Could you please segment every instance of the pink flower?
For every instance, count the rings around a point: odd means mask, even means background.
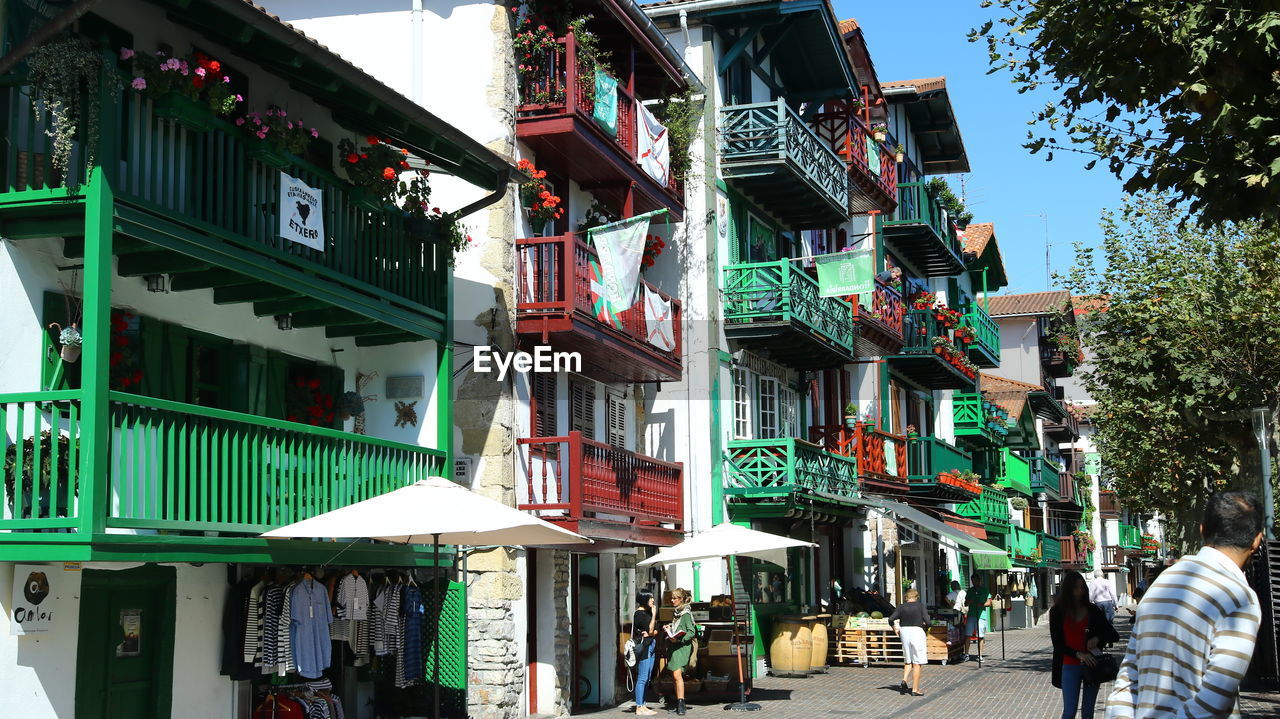
[[[292,130],[294,126],[292,121],[287,122],[287,128],[288,130]]]
[[[264,129],[260,130],[256,133],[256,136],[260,139],[265,139],[265,138],[267,134],[265,127]]]
[[[277,110],[279,117],[287,117],[287,113],[284,109],[279,109]]]
[[[238,93],[235,97],[236,102],[243,102],[243,97],[239,94]]]
[[[147,85],[145,79],[141,77],[136,77],[132,80],[131,85],[133,89],[141,91],[146,89]]]
[[[121,48],[120,53],[120,60],[129,60],[135,55],[135,51],[129,48]]]
[[[310,131],[311,137],[316,138],[318,138],[318,132],[315,128],[311,128]]]
[[[230,83],[232,79],[228,76],[223,76],[223,82],[226,83]]]
[[[242,116],[242,118],[237,118],[235,122],[236,126],[243,126],[245,122],[245,120]]]
[[[189,73],[189,67],[186,61],[180,61],[179,66],[180,71],[182,75],[187,76]]]
[[[206,77],[206,72],[205,68],[201,67],[196,67],[195,74],[200,77]]]

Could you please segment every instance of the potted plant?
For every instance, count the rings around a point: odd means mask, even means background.
[[[564,209],[561,205],[562,199],[553,193],[545,184],[546,172],[538,169],[533,163],[526,159],[521,159],[516,166],[529,178],[520,185],[520,198],[529,220],[532,232],[538,236],[543,236],[549,223],[563,216]]]
[[[365,410],[364,399],[359,392],[349,391],[342,394],[339,401],[341,419],[344,421],[353,417],[358,417],[363,415]]]
[[[236,120],[236,125],[245,130],[249,136],[250,148],[248,153],[250,157],[276,169],[288,169],[293,163],[288,155],[303,156],[313,139],[319,137],[316,128],[308,128],[302,120],[290,117],[285,109],[271,104],[263,113],[251,112]]]
[[[1010,499],[1010,503],[1013,509],[1017,511],[1021,511],[1026,510],[1029,505],[1027,498],[1016,496]]]
[[[858,421],[858,412],[856,404],[853,401],[846,404],[844,412],[844,416],[846,427],[849,429],[855,429]]]
[[[878,422],[878,418],[873,410],[869,410],[863,414],[862,423],[866,428],[868,432],[873,432],[876,430]]]
[[[19,471],[24,478],[21,516],[14,515],[16,519],[68,516],[71,504],[67,499],[68,495],[78,495],[78,463],[72,462],[71,455],[79,450],[78,440],[73,444],[67,435],[59,433],[55,443],[52,430],[44,430],[39,436],[39,467],[36,463],[36,438],[28,437],[22,441],[9,444],[3,458],[4,487],[7,503],[12,510],[15,504],[17,487],[15,481]]]
[[[68,36],[52,40],[38,47],[26,58],[37,119],[42,120],[46,112],[52,117],[48,133],[52,140],[51,161],[55,176],[72,188],[79,178],[67,178],[74,142],[83,128],[82,145],[86,171],[97,163],[95,154],[99,144],[99,120],[101,109],[96,101],[81,102],[83,96],[97,92],[102,74],[112,72],[102,54],[98,52],[82,37]],[[81,128],[81,107],[85,110],[84,124]]]
[[[81,354],[83,338],[77,325],[73,324],[63,328],[59,328],[60,357],[64,362],[71,363],[77,362]],[[52,326],[57,326],[56,323]]]
[[[395,148],[375,135],[365,137],[366,145],[361,147],[348,137],[339,140],[338,149],[340,163],[353,187],[346,192],[351,202],[371,212],[383,211],[390,204],[401,204],[414,189],[406,185],[405,192],[400,192],[400,174],[410,169],[407,150]],[[418,174],[425,184],[428,171],[422,170]],[[420,215],[425,214],[424,208],[419,205]],[[420,204],[426,203],[424,198]]]
[[[894,150],[895,157],[895,161],[900,164],[904,161],[905,155],[905,148],[902,144],[898,144]]]
[[[232,115],[244,98],[231,90],[231,77],[224,73],[220,62],[200,52],[188,57],[170,56],[163,51],[152,53],[140,53],[131,48],[120,48],[119,59],[129,63],[132,75],[130,86],[153,100],[155,116],[170,119],[195,132],[205,131],[213,127],[212,118]]]
[[[887,125],[883,122],[872,124],[870,129],[872,133],[873,137],[876,142],[884,142],[887,138]]]
[[[912,424],[908,424],[906,427],[906,438],[909,440],[914,440],[919,438],[919,434],[916,426]]]

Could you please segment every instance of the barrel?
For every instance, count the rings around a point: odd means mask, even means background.
[[[788,616],[779,616],[775,618],[773,635],[770,645],[770,673],[776,676],[788,677],[807,676],[810,672],[812,645],[811,637],[812,617]]]
[[[827,662],[829,643],[831,614],[817,614],[811,630],[811,648],[810,671],[814,673],[827,673]]]

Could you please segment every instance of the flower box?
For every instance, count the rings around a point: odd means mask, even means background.
[[[170,120],[194,132],[203,132],[212,129],[214,118],[213,114],[205,105],[177,92],[169,92],[159,97],[154,100],[154,113],[157,117]]]
[[[247,155],[251,158],[271,167],[282,170],[289,169],[292,164],[289,154],[275,144],[268,140],[255,138],[251,138],[246,141],[247,145]]]
[[[386,202],[376,194],[364,188],[352,186],[348,189],[346,193],[349,202],[358,207],[373,212],[377,212],[386,208]]]

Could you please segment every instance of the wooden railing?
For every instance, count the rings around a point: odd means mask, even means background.
[[[675,530],[683,528],[683,469],[681,464],[667,462],[585,438],[576,430],[565,436],[519,438],[519,466],[524,475],[526,500],[520,504],[520,509],[530,511],[548,520],[578,520],[599,515],[619,515],[642,522],[664,524]]]
[[[878,277],[875,281],[875,287],[871,295],[871,304],[869,308],[861,306],[856,300],[851,300],[855,321],[869,325],[886,333],[900,341],[903,339],[906,305],[899,290],[892,287]]]
[[[897,185],[898,205],[894,213],[884,221],[884,226],[891,227],[897,225],[922,225],[928,227],[939,242],[943,243],[947,250],[959,260],[962,250],[953,222],[939,201],[932,195],[925,182],[908,182]]]
[[[1007,548],[1011,556],[1026,561],[1032,560],[1036,555],[1040,554],[1040,539],[1041,533],[1015,525],[1011,525]]]
[[[848,174],[844,163],[782,99],[771,102],[721,107],[719,119],[721,161],[726,164],[772,160],[785,160],[813,186],[819,189],[828,201],[838,207],[847,209],[850,201]]]
[[[1112,545],[1102,547],[1102,556],[1101,565],[1111,567],[1118,566],[1120,553],[1123,551],[1121,547]]]
[[[593,116],[595,109],[595,65],[582,59],[579,46],[572,32],[556,40],[556,47],[521,63],[536,70],[521,72],[517,118],[543,118],[578,115],[605,136],[610,136],[603,128],[598,128]],[[619,80],[617,85],[616,132],[611,138],[620,155],[632,164],[637,163],[637,108],[639,101],[628,89],[625,81]],[[667,190],[683,195],[674,173],[669,173]]]
[[[1065,566],[1086,566],[1091,563],[1091,558],[1090,553],[1078,550],[1073,536],[1062,536],[1058,537],[1061,547],[1061,563]]]
[[[1039,534],[1041,549],[1041,562],[1042,566],[1054,567],[1060,565],[1063,560],[1064,550],[1063,543],[1056,537],[1042,533]]]
[[[568,316],[573,315],[624,336],[643,349],[675,361],[681,362],[683,326],[681,303],[644,280],[642,284],[671,304],[674,348],[668,352],[649,342],[648,323],[646,319],[643,291],[639,292],[631,307],[620,313],[610,312],[601,294],[603,285],[600,262],[596,251],[575,234],[516,239],[517,315],[522,318],[545,316]]]
[[[854,344],[855,329],[852,320],[852,309],[847,301],[834,297],[821,297],[816,279],[799,268],[790,259],[770,262],[734,265],[725,268],[724,312],[726,324],[800,322],[833,342],[852,357],[855,353]]]
[[[958,506],[955,511],[960,515],[976,518],[984,523],[999,526],[1008,526],[1010,522],[1010,510],[1008,502],[1008,495],[997,487],[989,486],[983,486],[981,495],[976,499],[968,503]]]
[[[76,499],[80,482],[100,482],[108,527],[149,530],[212,531],[255,534],[383,494],[423,478],[443,474],[444,452],[330,429],[117,392],[109,393],[108,426],[90,427],[79,414],[79,392],[62,391],[0,396],[0,419],[6,456],[10,447],[27,446],[40,454],[30,466],[42,468],[38,477],[21,469],[6,475],[6,511],[0,529],[49,529],[75,526],[80,506]],[[80,444],[90,431],[108,445],[108,474],[104,477],[81,477]],[[56,427],[59,440],[34,442],[33,438]]]
[[[859,476],[904,484],[908,482],[908,462],[906,441],[904,437],[886,432],[866,423],[857,423],[855,430],[843,425],[815,425],[810,427],[809,441],[822,447],[828,452],[846,457],[856,457]]]
[[[1119,530],[1118,545],[1127,549],[1140,549],[1142,546],[1142,532],[1139,527],[1132,525],[1122,523],[1118,524]]]
[[[969,306],[962,319],[962,324],[971,328],[975,334],[977,346],[985,352],[992,358],[998,361],[1001,355],[1000,329],[999,325],[978,302],[973,302]]]
[[[913,481],[920,479],[931,481],[940,473],[954,471],[972,471],[972,456],[969,452],[959,448],[936,436],[922,436],[922,437],[908,441],[908,451],[910,476]]]
[[[745,490],[747,494],[760,493],[776,494],[804,489],[851,497],[858,496],[859,485],[856,461],[853,457],[830,453],[817,444],[793,438],[753,440],[731,440],[726,454],[727,462],[726,488]]]
[[[1099,510],[1102,514],[1116,516],[1120,514],[1122,507],[1120,502],[1115,492],[1111,490],[1099,490]]]
[[[209,234],[260,263],[286,265],[341,284],[362,293],[391,300],[442,317],[447,307],[449,253],[444,244],[411,237],[399,209],[372,204],[331,171],[250,138],[240,128],[211,114],[201,118],[207,130],[192,130],[174,120],[157,117],[154,101],[130,89],[122,88],[102,105],[102,149],[98,154],[117,200],[204,234]],[[62,185],[49,164],[48,116],[36,120],[28,86],[10,84],[0,89],[3,121],[10,129],[3,153],[3,187],[9,192]],[[280,238],[280,178],[283,171],[317,189],[323,198],[325,241],[321,250]],[[73,168],[82,168],[83,148],[77,144],[73,153]],[[83,169],[72,169],[72,179],[81,180]]]
[[[880,191],[890,198],[897,198],[897,165],[894,151],[887,142],[877,142],[864,123],[862,117],[846,103],[829,106],[813,118],[812,127],[819,137],[849,166],[850,170],[870,179]]]
[[[1000,483],[1015,492],[1022,494],[1028,494],[1032,493],[1031,474],[1031,465],[1027,460],[1006,448],[1001,450],[1003,457],[1003,473],[997,478]]]
[[[1010,418],[1007,412],[978,393],[965,393],[957,392],[952,394],[953,408],[953,423],[957,437],[971,437],[968,441],[977,443],[978,439],[989,445],[1002,445],[1009,431]]]
[[[1053,461],[1043,457],[1036,457],[1031,459],[1031,487],[1033,491],[1060,493],[1061,466]]]

